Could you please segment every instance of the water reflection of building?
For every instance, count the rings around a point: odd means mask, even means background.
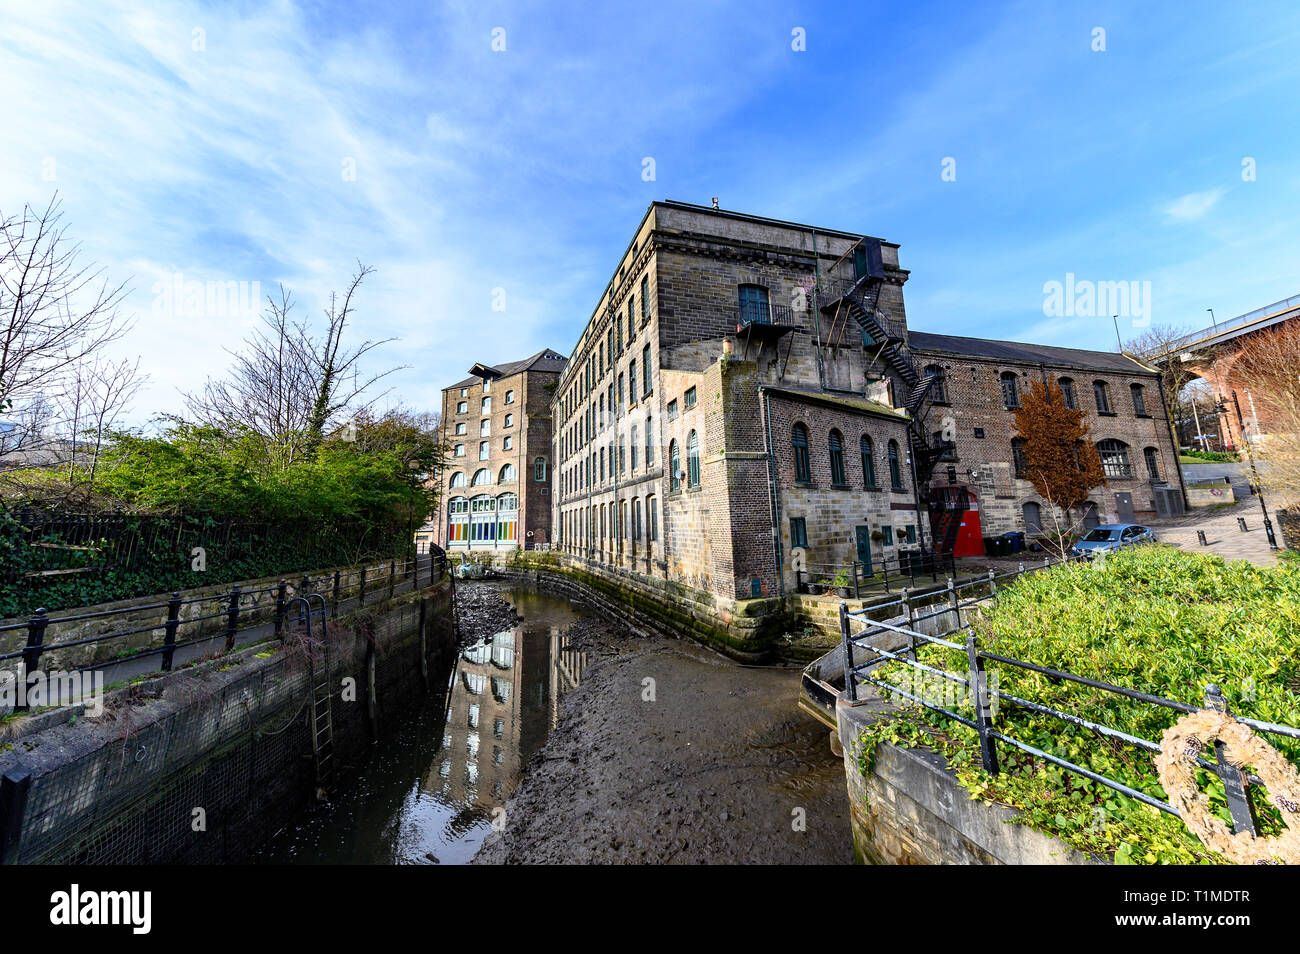
[[[519,626],[461,650],[449,699],[443,744],[424,781],[424,790],[439,792],[451,801],[487,812],[503,804],[518,783],[527,762],[557,722],[560,696],[580,682],[586,655],[569,647],[569,637],[561,634],[562,625],[531,625],[526,621]]]

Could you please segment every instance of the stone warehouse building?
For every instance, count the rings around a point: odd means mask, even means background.
[[[907,338],[913,360],[931,380],[926,401],[929,425],[938,433],[947,419],[953,443],[939,459],[929,492],[937,547],[948,549],[963,521],[986,537],[1020,530],[1031,534],[1066,527],[1064,514],[1046,504],[1026,476],[1022,442],[1016,435],[1014,412],[1034,381],[1057,382],[1067,405],[1081,410],[1103,465],[1108,484],[1095,489],[1082,514],[1071,514],[1073,525],[1150,519],[1156,515],[1161,488],[1168,488],[1180,502],[1185,497],[1173,433],[1157,371],[1129,355],[910,331]]]
[[[442,435],[448,450],[448,464],[437,476],[440,482],[439,507],[429,528],[436,543],[449,551],[516,549],[551,542],[552,396],[567,359],[549,348],[522,360],[499,365],[474,364],[469,377],[443,390]]]
[[[674,202],[655,202],[648,208],[559,378],[553,405],[555,542],[589,570],[683,585],[722,602],[782,595],[796,588],[800,564],[812,570],[857,562],[869,573],[887,560],[892,570],[919,549],[981,547],[980,535],[1020,528],[1034,515],[1032,489],[1017,479],[1007,375],[1023,394],[1031,374],[1073,378],[1080,401],[1099,380],[1112,403],[1092,419],[1110,474],[1130,488],[1135,510],[1151,506],[1142,476],[1150,447],[1160,476],[1178,473],[1156,373],[1124,356],[909,333],[903,291],[909,273],[899,266],[898,246],[876,238]],[[1129,384],[1140,386],[1144,410],[1121,415],[1120,399],[1134,399]],[[1110,516],[1116,501],[1098,492],[1096,514]],[[988,507],[984,529],[974,525],[981,503]]]

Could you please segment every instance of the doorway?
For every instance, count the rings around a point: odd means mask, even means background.
[[[856,560],[864,565],[864,575],[872,575],[870,540],[870,526],[855,526]]]

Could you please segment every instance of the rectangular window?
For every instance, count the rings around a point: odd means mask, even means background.
[[[628,377],[630,386],[628,395],[629,403],[631,406],[637,402],[637,373],[636,360],[632,359],[629,363]]]
[[[650,496],[648,499],[648,514],[649,534],[648,538],[651,543],[658,541],[658,507],[657,496]]]
[[[636,336],[636,326],[634,310],[635,295],[629,295],[627,317],[628,327],[628,336],[629,342],[633,341]]]
[[[480,426],[480,436],[490,436],[490,419],[481,419]]]
[[[691,387],[685,392],[684,399],[684,408],[688,410],[695,407],[697,399],[696,391],[696,387]]]
[[[454,450],[454,457],[461,457],[465,456],[465,444],[456,444]]]
[[[1148,416],[1143,389],[1141,385],[1135,384],[1131,386],[1131,391],[1135,415],[1141,417]]]
[[[648,321],[650,312],[649,305],[649,299],[648,276],[642,278],[641,283],[641,317],[643,322]]]
[[[907,543],[911,544],[916,542],[916,530],[915,525],[907,525],[905,528],[905,538]]]
[[[670,421],[675,419],[678,415],[678,407],[676,399],[675,399],[668,402],[666,409],[668,418]]]
[[[513,425],[513,414],[506,414],[504,418],[504,422],[503,426],[508,428]]]
[[[481,403],[482,413],[491,413],[491,397],[483,397]]]
[[[503,438],[503,450],[511,450],[513,447],[513,439],[510,435]]]
[[[467,413],[467,402],[463,401],[458,402],[457,409],[457,414],[463,414]]]
[[[460,422],[455,425],[455,435],[465,435],[467,432],[467,426],[465,422]]]
[[[790,524],[791,548],[798,547],[807,548],[808,544],[806,529],[806,519],[803,517],[790,517]]]
[[[643,349],[642,356],[642,369],[643,381],[642,388],[644,396],[651,394],[651,371],[650,366],[651,348],[650,344],[646,344]]]
[[[490,451],[489,442],[484,441],[480,443],[479,456],[479,460],[488,460]]]
[[[893,545],[893,528],[889,526],[882,526],[881,531],[884,539],[883,541],[884,545],[888,546]]]

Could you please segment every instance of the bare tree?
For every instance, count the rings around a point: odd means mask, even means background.
[[[208,381],[201,393],[184,395],[188,412],[196,421],[226,430],[245,428],[258,435],[286,465],[317,447],[325,433],[342,419],[368,410],[387,392],[371,393],[374,385],[401,367],[363,376],[359,372],[360,360],[372,350],[395,339],[369,340],[345,348],[344,337],[354,313],[358,289],[373,269],[359,264],[344,295],[331,294],[325,317],[324,338],[318,337],[309,323],[293,319],[293,295],[281,285],[279,301],[270,298],[262,317],[263,327],[255,331],[240,351],[231,353],[235,361],[226,380]]]
[[[139,359],[114,361],[97,356],[88,362],[78,365],[67,374],[68,383],[55,403],[60,412],[58,420],[67,443],[60,442],[58,446],[67,450],[61,463],[67,467],[70,487],[75,487],[79,473],[88,487],[93,487],[102,448],[108,436],[119,424],[130,403],[149,377],[140,372]]]
[[[1169,325],[1151,325],[1138,337],[1126,343],[1125,350],[1160,369],[1162,395],[1171,419],[1177,419],[1182,416],[1182,399],[1183,389],[1198,376],[1183,368],[1179,344],[1186,335],[1186,331]]]
[[[126,291],[125,283],[112,285],[102,270],[82,263],[80,245],[68,237],[57,194],[43,210],[27,205],[18,216],[0,216],[0,411],[13,421],[27,419],[31,424],[0,429],[0,453],[17,451],[40,435],[39,411],[52,395],[61,394],[67,373],[129,329],[119,310]]]
[[[1261,463],[1261,482],[1281,507],[1300,507],[1300,325],[1291,321],[1247,338],[1233,357],[1230,376],[1234,384],[1249,392],[1257,413],[1267,425],[1262,428],[1268,436],[1249,434],[1252,445]]]

